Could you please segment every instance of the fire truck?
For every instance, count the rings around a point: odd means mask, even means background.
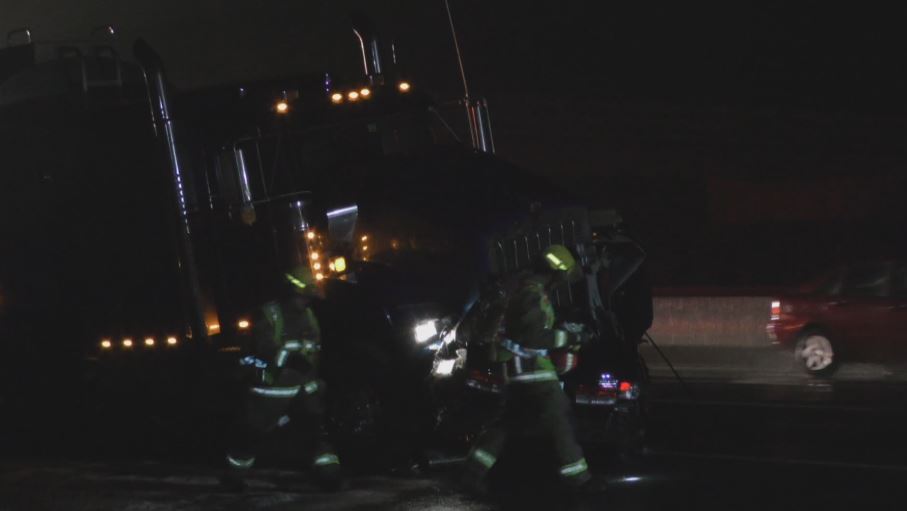
[[[402,73],[393,52],[366,18],[354,16],[351,42],[361,49],[363,73],[359,76],[304,75],[191,90],[174,89],[159,55],[142,39],[125,46],[112,27],[102,27],[82,41],[39,41],[27,29],[11,33],[0,55],[0,221],[5,247],[0,260],[0,330],[5,378],[0,407],[51,429],[62,412],[101,438],[136,439],[142,426],[188,434],[188,424],[215,425],[230,396],[220,375],[238,359],[258,306],[269,298],[267,280],[294,264],[309,264],[326,295],[316,308],[325,339],[322,368],[331,391],[332,429],[349,438],[383,431],[406,443],[435,430],[437,402],[426,381],[451,330],[476,301],[483,283],[494,277],[500,234],[523,221],[526,213],[570,202],[568,194],[496,157],[487,106],[483,99],[439,100],[419,87],[418,77]],[[200,439],[215,429],[201,427]]]

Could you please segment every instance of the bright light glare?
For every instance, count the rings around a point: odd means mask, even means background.
[[[398,89],[402,92],[408,92],[411,88],[411,86],[409,82],[403,81],[398,84]]]
[[[361,241],[364,242],[368,241],[368,235],[364,235],[361,237]]]
[[[244,330],[248,329],[251,325],[249,321],[245,319],[242,319],[238,321],[237,325],[240,330]]]
[[[318,252],[312,252],[311,256],[310,256],[313,261],[317,261],[318,260],[320,256]]]
[[[328,211],[326,215],[330,219],[358,212],[358,206],[353,205],[351,206],[344,207],[334,210]]]
[[[306,235],[307,239],[311,240],[315,239],[316,235],[317,234],[313,231],[309,231]]]
[[[437,335],[437,320],[428,320],[416,325],[414,330],[416,342],[421,344],[428,341]]]
[[[123,347],[127,348],[131,348],[133,346],[133,342],[132,339],[127,338],[122,341],[122,343]]]
[[[103,339],[100,344],[102,349],[108,349],[112,348],[112,342],[107,339]]]
[[[331,101],[336,104],[342,103],[343,99],[343,94],[336,92],[331,95]]]
[[[344,257],[337,257],[333,262],[333,270],[337,272],[344,272],[348,266]]]
[[[313,269],[317,271],[318,270],[320,270],[322,266],[321,263],[316,262],[316,263],[313,264]]]
[[[280,101],[276,103],[275,108],[276,112],[280,114],[286,114],[289,110],[289,106],[287,102],[285,101]]]
[[[355,101],[359,99],[359,92],[355,91],[350,91],[347,96],[350,101]]]
[[[451,375],[454,369],[456,363],[456,359],[448,359],[439,361],[435,372],[438,376],[447,376]]]
[[[153,347],[155,344],[155,339],[150,337],[144,339],[144,344],[149,347]]]
[[[319,281],[323,280],[326,277],[321,273],[317,273],[315,276],[316,280]]]
[[[369,97],[371,93],[370,89],[366,88],[362,88],[359,92],[359,95],[364,98],[365,98]]]
[[[168,337],[166,341],[168,345],[176,345],[177,343],[177,338],[173,336],[169,337]]]
[[[209,333],[219,333],[220,331],[220,326],[217,322],[212,324],[208,325],[208,329]]]

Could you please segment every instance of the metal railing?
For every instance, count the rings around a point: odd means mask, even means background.
[[[553,245],[564,245],[578,255],[581,264],[586,245],[592,242],[585,211],[580,209],[572,210],[556,210],[543,213],[541,218],[535,222],[528,222],[508,234],[493,241],[494,260],[491,265],[499,276],[507,276],[523,271],[532,270],[538,262],[544,250]],[[584,281],[571,284],[563,284],[554,290],[554,299],[556,308],[567,307],[577,305],[577,297],[585,296],[583,289]]]

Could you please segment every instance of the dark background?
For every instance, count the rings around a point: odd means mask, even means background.
[[[598,205],[618,207],[650,250],[653,277],[657,285],[777,285],[799,282],[815,271],[840,260],[895,255],[904,250],[901,233],[907,136],[904,23],[907,8],[856,3],[796,2],[499,2],[451,0],[472,93],[490,98],[499,155],[566,185]],[[30,25],[37,40],[86,37],[92,27],[114,23],[125,41],[144,36],[163,54],[176,85],[187,88],[253,78],[329,71],[336,77],[356,77],[361,65],[347,15],[353,9],[373,14],[386,38],[397,41],[399,57],[416,86],[434,91],[441,97],[455,97],[462,92],[442,0],[220,2],[216,1],[48,1],[0,2],[0,30]]]

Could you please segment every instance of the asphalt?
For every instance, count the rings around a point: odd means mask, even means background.
[[[686,387],[669,378],[656,377],[653,387],[648,446],[644,457],[628,461],[615,460],[608,452],[591,450],[587,454],[595,473],[610,483],[606,493],[577,498],[561,491],[536,470],[524,466],[498,476],[490,496],[480,501],[457,490],[455,465],[420,476],[397,477],[369,474],[351,475],[348,489],[338,493],[321,493],[301,472],[264,467],[250,477],[250,489],[242,494],[227,493],[218,485],[216,469],[210,465],[133,459],[71,459],[22,457],[0,461],[0,511],[125,509],[130,510],[203,510],[226,509],[271,510],[366,510],[605,509],[648,510],[679,509],[901,509],[907,493],[907,387],[897,381],[855,381],[847,378],[822,381],[778,378],[761,381],[761,375],[738,378],[703,377],[688,373]]]
[[[639,348],[652,374],[657,377],[672,378],[673,374],[665,358],[669,360],[682,377],[740,383],[809,385],[818,381],[841,382],[891,383],[895,382],[907,384],[907,364],[903,361],[879,362],[843,362],[832,378],[827,380],[818,380],[806,374],[795,362],[791,351],[767,344],[760,346],[706,345],[660,345],[663,356],[650,344],[644,344]]]

